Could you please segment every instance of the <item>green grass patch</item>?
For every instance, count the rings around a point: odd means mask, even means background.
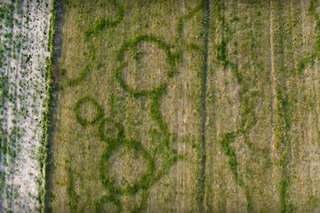
[[[123,8],[122,5],[119,4],[115,1],[117,0],[112,0],[111,3],[115,8],[116,12],[117,15],[116,15],[115,19],[102,18],[98,20],[92,28],[85,31],[85,38],[88,39],[92,36],[95,35],[96,35],[102,31],[102,30],[110,28],[115,27],[122,21],[125,13]]]

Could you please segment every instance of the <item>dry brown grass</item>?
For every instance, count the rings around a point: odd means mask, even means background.
[[[183,22],[183,29],[179,31],[179,17],[183,17],[196,6],[195,1],[147,1],[118,1],[124,12],[123,20],[115,27],[103,29],[85,40],[84,32],[92,27],[102,17],[117,18],[117,13],[105,8],[117,8],[108,1],[73,1],[73,5],[65,3],[62,52],[60,67],[68,70],[65,79],[61,79],[57,110],[52,137],[53,145],[52,149],[54,166],[51,192],[54,196],[50,204],[53,211],[68,212],[94,212],[100,199],[104,211],[180,212],[214,211],[227,212],[315,212],[319,207],[319,151],[319,78],[317,52],[314,44],[318,42],[316,19],[309,10],[310,2],[296,0],[284,5],[277,1],[209,1],[210,8],[207,62],[207,70],[203,70],[205,61],[204,10],[200,9]],[[100,141],[99,122],[84,128],[76,122],[72,110],[76,101],[86,95],[94,97],[102,108],[104,116],[123,126],[123,135],[116,140],[112,125],[105,128],[105,135],[113,139]],[[76,78],[87,65],[90,71],[75,86],[68,86],[68,80]],[[115,187],[101,180],[101,161],[108,165],[105,175],[114,181]],[[122,62],[128,62],[120,72],[121,81],[114,76]],[[201,134],[205,134],[205,156],[202,152]],[[125,43],[123,58],[117,58],[117,53]],[[167,71],[174,66],[176,72],[173,76],[167,75]],[[80,109],[84,116],[93,117],[86,110]],[[165,92],[157,88],[161,83],[166,85]],[[109,157],[105,154],[105,163],[101,156],[114,148]],[[207,81],[203,81],[203,71],[207,71]],[[305,66],[299,74],[302,60]],[[202,91],[206,91],[205,100],[201,100],[203,96]],[[144,40],[135,43],[136,37]],[[204,111],[202,101],[206,102]],[[123,143],[119,147],[114,143]]]

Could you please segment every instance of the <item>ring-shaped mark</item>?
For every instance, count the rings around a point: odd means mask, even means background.
[[[129,48],[136,47],[139,43],[144,42],[148,42],[155,43],[159,49],[161,49],[165,51],[167,63],[169,64],[169,69],[167,73],[168,78],[172,78],[175,73],[175,67],[177,59],[177,56],[173,54],[172,53],[168,44],[163,41],[162,39],[157,37],[153,35],[140,35],[132,39],[125,42],[124,42],[117,54],[117,61],[122,62],[120,66],[115,70],[115,77],[123,89],[132,94],[135,96],[144,96],[151,95],[160,91],[162,91],[166,88],[167,84],[167,81],[166,83],[162,83],[155,88],[148,90],[137,90],[131,87],[123,80],[122,76],[122,72],[123,68],[127,66],[129,64],[127,62],[123,62],[123,58],[124,54]]]
[[[113,120],[109,118],[105,118],[101,120],[98,128],[98,132],[100,140],[108,143],[111,141],[117,140],[119,141],[123,140],[124,136],[124,131],[123,126],[119,123],[113,121]],[[105,128],[106,124],[110,124],[114,126],[115,127],[117,132],[116,133],[116,137],[107,137],[106,135]]]
[[[133,140],[128,140],[124,139],[121,143],[114,144],[111,146],[106,146],[104,149],[100,159],[99,166],[99,177],[104,187],[115,194],[123,195],[124,194],[129,195],[133,195],[137,193],[140,189],[147,190],[151,186],[153,178],[152,176],[154,172],[155,168],[154,163],[151,156],[148,152],[143,146],[140,142]],[[114,152],[117,152],[121,146],[128,147],[126,148],[132,149],[137,152],[142,156],[146,163],[146,167],[144,171],[137,182],[133,183],[129,185],[125,186],[116,187],[116,184],[114,180],[108,176],[108,170],[111,168],[108,166],[106,166],[106,162],[108,162]]]
[[[85,96],[81,98],[75,103],[75,104],[73,109],[76,120],[79,123],[83,126],[86,126],[91,124],[95,122],[101,118],[103,114],[101,108],[96,100],[90,96]],[[91,119],[90,120],[83,118],[80,114],[79,109],[82,104],[87,103],[85,102],[92,104],[94,107],[96,111],[96,115]]]

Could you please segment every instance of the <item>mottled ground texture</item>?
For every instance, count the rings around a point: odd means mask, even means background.
[[[61,10],[55,35],[60,44],[55,47],[59,53],[54,62],[60,73],[56,78],[57,85],[53,97],[53,109],[48,178],[47,200],[49,212],[244,212],[320,212],[320,125],[319,121],[320,105],[320,1],[316,0],[223,0],[67,0],[56,6]]]

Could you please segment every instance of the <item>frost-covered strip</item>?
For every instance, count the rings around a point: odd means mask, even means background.
[[[41,138],[43,126],[41,117],[44,110],[46,110],[44,102],[46,98],[45,59],[50,56],[47,50],[49,33],[51,1],[47,0],[36,1],[30,0],[20,0],[10,1],[6,0],[7,3],[0,3],[0,8],[4,8],[5,19],[0,17],[1,28],[0,35],[1,46],[5,48],[5,51],[0,52],[3,57],[3,63],[0,62],[0,122],[0,148],[0,188],[1,192],[0,197],[1,203],[0,208],[0,212],[10,211],[15,212],[34,212],[39,211],[41,203],[39,197],[39,191],[44,185],[44,178],[40,171],[39,156],[44,154],[37,152],[41,146]]]
[[[23,210],[34,211],[40,208],[39,203],[38,196],[40,188],[43,187],[44,180],[41,174],[39,161],[38,161],[40,153],[38,151],[41,146],[42,125],[41,121],[42,111],[47,109],[43,108],[43,103],[46,98],[46,95],[45,66],[46,68],[45,59],[50,56],[47,50],[50,18],[51,1],[47,0],[45,1],[30,1],[28,7],[28,25],[26,29],[27,39],[28,42],[26,50],[22,50],[23,54],[27,54],[27,62],[22,66],[21,75],[23,75],[22,84],[27,97],[19,99],[19,104],[28,109],[27,116],[25,117],[21,117],[19,125],[26,133],[22,135],[21,139],[19,156],[16,161],[16,167],[14,185],[20,185],[17,190],[19,205],[14,206],[13,211],[19,211]],[[26,113],[21,110],[21,114]]]
[[[21,134],[21,130],[19,124],[20,117],[19,108],[20,108],[18,99],[20,98],[21,91],[22,91],[19,87],[19,79],[21,78],[19,72],[19,68],[21,57],[21,45],[23,41],[23,37],[21,33],[23,13],[22,9],[24,5],[22,0],[12,1],[11,12],[12,19],[9,25],[11,32],[11,41],[6,42],[11,45],[11,52],[9,53],[7,69],[8,89],[7,94],[8,98],[6,111],[7,110],[7,152],[6,158],[7,162],[5,170],[6,172],[6,182],[5,195],[3,201],[3,207],[7,209],[12,209],[13,205],[17,205],[17,190],[18,186],[13,184],[13,181],[15,177],[16,168],[15,163],[20,148],[19,144],[19,139]]]
[[[14,14],[14,7],[13,2],[8,2],[7,4],[3,4],[2,11],[2,19],[4,22],[2,26],[2,30],[3,36],[1,41],[2,45],[5,49],[2,56],[4,62],[1,71],[4,76],[5,76],[6,80],[5,86],[6,90],[5,96],[7,97],[3,107],[6,111],[2,127],[6,133],[4,142],[5,142],[3,149],[4,153],[2,160],[3,168],[2,166],[3,178],[4,178],[1,196],[3,202],[2,203],[1,209],[6,210],[10,209],[12,204],[12,197],[13,193],[12,188],[10,181],[13,171],[13,167],[15,155],[15,151],[16,135],[15,128],[13,128],[12,122],[14,122],[14,114],[15,106],[14,102],[15,98],[15,86],[12,80],[15,76],[12,57],[16,57],[13,52],[14,44],[13,30]]]
[[[19,0],[15,2],[15,9],[14,18],[15,20],[13,28],[14,44],[13,51],[15,55],[14,59],[11,64],[11,67],[14,68],[14,77],[12,77],[12,82],[14,82],[14,88],[11,90],[15,92],[14,109],[14,113],[12,117],[15,117],[11,131],[11,135],[15,135],[15,142],[16,142],[12,148],[15,153],[15,158],[13,163],[11,166],[13,169],[12,175],[10,178],[11,189],[12,195],[11,197],[12,201],[11,209],[16,209],[15,206],[23,206],[20,200],[19,188],[22,185],[14,183],[17,176],[17,168],[19,168],[19,162],[21,146],[22,142],[21,137],[24,133],[22,128],[20,124],[22,119],[23,114],[21,112],[21,108],[23,108],[23,105],[21,105],[20,100],[25,91],[21,84],[21,78],[22,80],[21,71],[21,62],[23,59],[22,50],[22,44],[27,41],[26,36],[24,32],[25,28],[23,28],[23,19],[26,15],[23,10],[27,6],[26,1]]]
[[[37,188],[34,179],[38,176],[37,167],[34,161],[36,158],[34,154],[37,148],[35,144],[31,142],[35,140],[37,128],[33,128],[35,124],[32,118],[34,114],[38,113],[35,106],[32,104],[32,100],[36,98],[36,85],[39,79],[34,73],[28,64],[33,63],[32,58],[32,52],[30,51],[30,47],[34,41],[32,37],[28,31],[30,27],[29,22],[31,18],[30,4],[34,4],[33,2],[25,1],[24,7],[24,16],[23,20],[24,26],[22,31],[26,41],[23,45],[22,55],[23,54],[26,61],[22,60],[20,72],[20,81],[21,83],[20,88],[24,91],[22,97],[17,100],[20,107],[20,114],[22,115],[19,121],[19,125],[23,132],[19,142],[21,147],[18,157],[17,156],[16,170],[14,175],[13,184],[17,189],[16,205],[12,206],[14,211],[18,211],[24,209],[29,212],[37,206],[36,196],[37,198]],[[26,147],[31,144],[33,144],[32,149]],[[34,159],[30,160],[30,154]],[[24,160],[26,163],[21,164]],[[24,181],[27,177],[28,181]],[[23,172],[24,170],[28,172]]]
[[[8,88],[6,67],[7,65],[7,55],[8,53],[7,48],[10,49],[10,48],[6,46],[8,29],[5,25],[6,16],[10,15],[7,13],[8,7],[7,3],[1,2],[0,5],[0,44],[1,42],[0,49],[0,200],[2,200],[4,193],[3,194],[5,183],[5,167],[6,163],[7,129],[7,109],[6,111],[7,105],[7,93]],[[0,211],[2,208],[0,205]]]

